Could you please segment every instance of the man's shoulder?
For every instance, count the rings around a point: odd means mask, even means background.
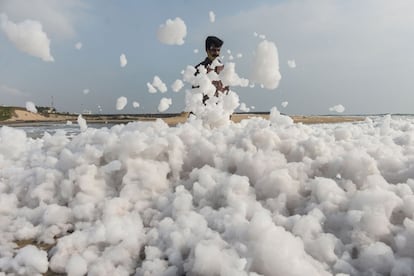
[[[195,66],[195,68],[197,68],[202,65],[205,67],[211,63],[209,59],[207,58],[204,59],[204,60]]]

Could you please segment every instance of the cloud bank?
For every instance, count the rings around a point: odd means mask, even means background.
[[[1,28],[6,35],[9,40],[15,45],[17,49],[30,55],[36,57],[40,58],[44,61],[53,63],[54,59],[50,52],[50,40],[47,35],[43,30],[41,22],[30,20],[26,20],[19,23],[15,23],[9,20],[6,14],[0,14],[0,18]]]
[[[53,38],[62,39],[66,39],[71,38],[76,35],[75,25],[84,14],[88,6],[84,0],[59,1],[60,0],[33,0],[29,1],[23,0],[2,0],[0,3],[0,11],[6,14],[14,21],[21,21],[29,19],[41,22],[44,28]]]

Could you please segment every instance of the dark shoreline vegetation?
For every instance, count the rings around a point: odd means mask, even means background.
[[[4,106],[0,107],[0,121],[3,121],[11,118],[12,116],[12,109],[14,108],[10,107],[2,107]]]

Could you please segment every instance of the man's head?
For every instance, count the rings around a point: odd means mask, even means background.
[[[219,56],[220,55],[220,51],[223,44],[223,41],[217,37],[213,36],[209,36],[206,38],[205,45],[206,51],[209,59],[212,60],[213,60]]]

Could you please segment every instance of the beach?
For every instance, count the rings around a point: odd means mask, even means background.
[[[83,114],[82,117],[89,123],[126,123],[136,121],[154,121],[157,119],[161,119],[171,126],[186,122],[189,116],[188,112],[181,112],[183,113],[171,114],[115,114],[109,115]],[[34,124],[44,122],[60,122],[65,123],[69,121],[72,122],[76,122],[79,114],[75,114],[53,113],[45,115],[40,114],[21,109],[15,109],[12,114],[11,118],[0,122],[0,125],[10,125],[8,126],[27,124]],[[343,116],[337,115],[333,116],[329,115],[289,115],[295,123],[311,124],[334,123],[362,121],[366,118],[363,116]],[[269,119],[269,114],[263,113],[236,113],[231,116],[231,120],[236,123],[248,118],[261,117],[265,119]]]
[[[373,269],[385,275],[413,275],[414,269],[407,268],[406,263],[413,264],[411,247],[414,194],[413,190],[414,118],[409,116],[384,116],[370,117],[358,123],[332,123],[349,121],[353,117],[317,116],[298,116],[296,123],[273,110],[268,120],[247,120],[218,127],[205,127],[196,119],[171,127],[159,120],[153,123],[110,124],[106,127],[82,127],[82,123],[41,123],[43,118],[26,116],[15,121],[23,127],[2,127],[0,133],[0,155],[1,159],[0,182],[2,209],[0,230],[3,234],[0,242],[2,253],[0,271],[24,275],[186,275],[220,275],[214,267],[232,272],[221,275],[250,275],[253,271],[265,275],[364,275]],[[257,115],[233,114],[234,121]],[[162,114],[168,120],[187,117]],[[33,136],[27,129],[40,129],[39,135]],[[387,259],[381,263],[372,262],[383,256]],[[203,266],[213,260],[214,266]],[[292,267],[294,273],[286,273]]]

